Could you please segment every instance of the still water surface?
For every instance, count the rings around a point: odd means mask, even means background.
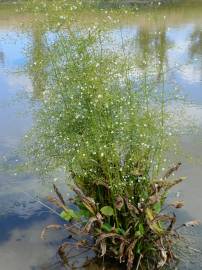
[[[29,74],[21,71],[28,60],[23,51],[29,43],[33,48],[33,58],[35,49],[40,51],[42,33],[37,33],[31,30],[27,32],[21,30],[19,24],[25,20],[29,21],[28,17],[14,14],[14,8],[0,6],[0,270],[57,269],[63,269],[55,255],[57,245],[64,236],[60,231],[50,235],[46,241],[40,240],[40,234],[43,227],[51,223],[60,222],[58,218],[52,214],[37,201],[38,196],[43,203],[50,192],[50,184],[42,182],[37,176],[26,173],[21,174],[9,170],[10,165],[19,163],[21,158],[16,151],[23,137],[32,124],[32,117],[29,112],[27,101],[18,97],[23,92],[29,93],[33,96],[37,96],[39,90],[29,78]],[[134,36],[136,41],[135,49],[138,53],[141,63],[148,63],[154,60],[159,70],[162,64],[172,70],[166,80],[179,86],[188,98],[185,110],[191,122],[193,117],[202,129],[202,4],[194,8],[179,8],[168,9],[151,12],[141,12],[133,17],[124,17],[121,27],[123,34]],[[184,209],[178,213],[181,221],[196,219],[202,220],[202,133],[199,129],[198,134],[183,137],[182,144],[187,155],[193,157],[193,161],[189,162],[184,158],[181,174],[186,175],[189,179],[174,190],[173,197],[179,196],[186,201]],[[193,254],[188,250],[183,256],[184,261],[179,265],[179,269],[202,269],[202,228],[199,227],[188,235],[193,247],[199,251]],[[87,269],[100,269],[94,265]],[[143,64],[142,68],[148,69],[147,65]],[[84,18],[91,18],[84,13]]]

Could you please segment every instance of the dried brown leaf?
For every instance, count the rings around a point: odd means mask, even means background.
[[[178,209],[178,208],[182,208],[184,206],[184,202],[182,201],[176,201],[170,204],[170,206],[171,206]]]
[[[125,201],[128,209],[130,213],[133,217],[136,217],[139,213],[139,211],[133,204],[129,203],[128,198],[125,198]]]
[[[106,188],[106,190],[109,190],[109,185],[103,181],[98,181],[100,180],[96,181],[93,183],[97,186],[104,186],[102,187]]]
[[[161,259],[158,263],[157,267],[158,269],[161,268],[166,264],[167,260],[167,254],[166,250],[162,249],[160,251]]]
[[[79,248],[86,247],[87,243],[87,240],[81,240],[77,242],[76,243],[75,245],[77,249]]]
[[[47,198],[49,202],[50,202],[60,208],[64,209],[64,211],[68,212],[69,211],[67,207],[59,200],[51,196],[47,196],[49,197]]]
[[[114,233],[101,233],[99,237],[97,238],[96,242],[96,246],[98,246],[101,241],[107,238],[111,238],[113,239],[115,238],[125,242],[128,243],[128,240],[127,240],[122,236],[118,234]]]
[[[122,208],[124,204],[124,201],[122,197],[120,196],[118,196],[115,201],[115,206],[117,210],[118,208],[119,212]]]
[[[42,230],[40,237],[43,241],[45,239],[45,235],[47,231],[47,230],[52,229],[60,229],[63,227],[61,225],[55,224],[51,224],[47,226]]]
[[[121,244],[119,250],[119,260],[121,264],[123,261],[124,254],[124,250],[126,245],[125,242],[121,242]]]
[[[65,266],[68,262],[68,259],[65,253],[65,249],[68,247],[68,243],[67,242],[63,243],[63,244],[59,246],[58,250],[58,254],[62,261]]]
[[[173,216],[169,225],[167,229],[167,231],[171,231],[173,227],[173,226],[176,222],[176,216],[174,212],[173,215]]]
[[[55,184],[53,184],[53,188],[59,199],[64,206],[65,204],[65,202],[62,195],[59,190]]]
[[[153,221],[153,222],[162,221],[171,221],[175,219],[175,217],[174,216],[166,215],[159,215],[155,217]]]
[[[163,180],[153,181],[152,184],[157,185],[158,185],[158,190],[160,191],[163,187],[164,191],[165,191],[169,190],[172,187],[182,182],[182,181],[186,178],[182,177],[181,178],[173,180]]]
[[[103,216],[98,212],[96,215],[97,219],[100,223],[101,224],[102,224]]]
[[[176,171],[178,170],[182,163],[180,162],[179,162],[174,166],[172,167],[164,174],[163,179],[166,179],[170,176]]]
[[[92,227],[93,223],[97,221],[97,217],[91,217],[88,222],[85,226],[83,231],[89,233]]]
[[[152,205],[158,202],[159,202],[160,199],[160,195],[156,194],[155,194],[149,197],[149,204]]]
[[[192,227],[200,225],[200,221],[196,220],[192,220],[192,221],[187,222],[183,224],[184,226],[188,227],[192,226]]]
[[[84,195],[82,191],[77,187],[74,187],[73,189],[74,191],[78,196],[82,202],[84,206],[88,209],[91,214],[95,214],[97,211],[96,205],[94,200],[93,199],[93,198],[88,197]]]
[[[133,251],[135,246],[137,242],[137,239],[136,239],[132,241],[129,246],[127,250],[127,257],[128,255],[127,264],[127,270],[131,270],[133,267],[134,260],[135,256],[134,258],[134,253]]]
[[[103,239],[100,243],[101,253],[101,257],[103,257],[106,253],[107,248],[106,243],[105,239],[104,241]]]

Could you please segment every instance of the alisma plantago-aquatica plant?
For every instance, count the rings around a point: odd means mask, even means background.
[[[111,21],[104,29],[97,23],[90,27],[81,24],[76,17],[77,5],[66,7],[68,11],[68,22],[62,17],[63,23],[56,23],[55,16],[53,21],[47,19],[46,23],[50,23],[54,30],[53,39],[44,41],[44,59],[38,58],[29,68],[33,75],[41,66],[43,60],[46,64],[44,71],[43,97],[34,115],[35,123],[32,130],[27,136],[27,150],[30,162],[45,173],[63,167],[75,193],[74,202],[78,210],[73,210],[65,201],[55,185],[54,188],[58,198],[49,197],[50,201],[62,209],[61,217],[67,221],[85,223],[81,230],[94,236],[94,244],[92,248],[101,256],[111,256],[121,263],[126,263],[128,270],[145,264],[151,269],[160,268],[173,259],[172,243],[177,235],[173,228],[175,221],[175,215],[169,215],[162,212],[168,190],[174,185],[182,181],[182,178],[172,180],[168,180],[181,164],[178,164],[163,175],[166,154],[169,150],[173,150],[172,133],[175,128],[172,124],[171,115],[167,109],[167,102],[170,98],[161,84],[153,80],[148,71],[137,67],[134,56],[129,49],[130,39],[124,41],[122,35],[114,37],[109,25],[116,26],[116,22],[106,13],[106,20]],[[182,206],[178,203],[171,205],[178,208]],[[53,1],[51,5],[57,4]]]

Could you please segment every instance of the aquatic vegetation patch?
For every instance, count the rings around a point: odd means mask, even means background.
[[[61,193],[56,190],[57,198],[50,197],[49,200],[54,204],[63,209],[61,216],[65,221],[72,221],[70,226],[65,227],[67,228],[76,229],[76,234],[83,236],[84,240],[74,243],[66,242],[61,245],[59,249],[59,256],[62,248],[63,251],[73,245],[78,247],[87,248],[91,247],[99,257],[111,257],[116,260],[121,264],[125,263],[128,269],[140,269],[159,269],[166,265],[170,262],[174,262],[176,258],[172,250],[172,246],[175,240],[179,238],[178,232],[174,228],[176,220],[175,214],[168,214],[162,211],[167,191],[173,186],[181,182],[182,178],[172,181],[168,181],[165,177],[164,180],[155,181],[151,181],[147,187],[148,197],[146,201],[136,204],[128,200],[128,193],[123,197],[119,195],[115,198],[113,204],[102,206],[99,201],[95,201],[93,197],[87,197],[78,187],[74,187],[74,191],[76,195],[74,203],[78,206],[79,211],[74,211],[61,201]],[[104,186],[98,183],[97,187],[102,186],[103,190],[108,195],[108,199],[112,197],[106,184]],[[89,241],[85,240],[85,234],[89,234],[93,236],[96,241]],[[179,208],[183,206],[182,202],[177,202],[170,205],[170,207]],[[194,221],[182,225],[187,226],[194,226]],[[42,233],[43,236],[46,230],[50,227],[46,227]],[[82,222],[78,229],[78,220]],[[57,224],[51,226],[57,229]]]
[[[36,170],[46,175],[58,168],[63,168],[67,176],[67,183],[74,192],[74,207],[65,200],[56,186],[53,187],[58,197],[49,197],[49,201],[61,209],[60,217],[70,223],[71,228],[79,224],[79,231],[93,236],[93,243],[89,244],[85,241],[76,245],[91,247],[100,257],[113,257],[118,261],[127,265],[127,269],[137,268],[156,269],[161,268],[175,259],[172,249],[173,244],[179,236],[174,228],[176,220],[175,214],[165,211],[165,202],[169,189],[182,181],[184,177],[168,180],[179,167],[180,163],[165,172],[166,167],[169,167],[169,161],[165,158],[168,151],[175,152],[174,135],[176,131],[176,123],[172,122],[172,115],[166,107],[172,100],[172,94],[164,89],[164,74],[162,70],[157,81],[153,81],[152,77],[143,69],[138,78],[133,74],[137,71],[136,59],[127,47],[128,39],[125,43],[121,36],[116,39],[112,38],[110,27],[102,27],[97,23],[87,28],[77,21],[75,4],[69,11],[68,16],[69,20],[60,27],[54,28],[54,39],[50,42],[44,38],[44,54],[46,65],[41,75],[45,74],[43,88],[43,97],[34,114],[35,120],[34,126],[27,138],[26,150],[29,162]],[[40,56],[31,67],[32,72],[39,72],[37,62],[41,63]],[[182,202],[176,202],[169,206],[176,208],[182,207]],[[60,254],[64,255],[64,251],[68,243],[60,248]],[[59,228],[53,226],[49,228]]]

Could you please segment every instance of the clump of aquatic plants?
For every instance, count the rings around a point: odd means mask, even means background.
[[[180,165],[180,164],[163,173],[167,164],[165,155],[169,150],[173,150],[170,115],[166,109],[166,100],[170,100],[165,91],[151,80],[145,80],[145,75],[136,76],[136,67],[132,56],[124,45],[123,39],[117,41],[112,39],[109,31],[104,31],[97,25],[87,29],[75,21],[62,26],[64,27],[56,32],[50,42],[44,40],[44,49],[47,65],[44,86],[43,98],[35,113],[35,125],[28,136],[27,149],[31,163],[39,170],[46,174],[58,168],[64,168],[67,176],[67,182],[75,193],[74,202],[75,207],[71,208],[54,185],[58,198],[49,197],[50,201],[62,209],[61,217],[67,221],[75,222],[80,224],[80,231],[91,234],[94,238],[94,243],[90,246],[102,257],[112,257],[127,265],[127,269],[143,267],[150,269],[160,268],[174,259],[172,244],[176,236],[173,226],[175,222],[175,214],[169,215],[163,211],[168,190],[174,185],[182,181],[183,178],[167,180]],[[180,207],[179,203],[173,206]]]
[[[84,188],[83,191],[76,186],[73,189],[76,195],[74,201],[79,210],[74,212],[64,200],[63,197],[54,184],[54,188],[58,197],[49,197],[49,201],[62,209],[61,216],[65,221],[72,221],[71,225],[64,227],[75,233],[80,235],[91,234],[94,238],[94,242],[85,240],[80,240],[75,243],[71,241],[70,243],[66,242],[59,247],[58,252],[63,261],[66,262],[65,249],[73,245],[76,247],[87,248],[91,247],[96,252],[98,256],[116,259],[121,264],[125,263],[128,269],[156,269],[160,269],[170,262],[174,262],[176,258],[173,252],[172,247],[175,240],[179,238],[177,231],[173,228],[176,221],[175,214],[167,214],[162,211],[168,190],[173,186],[181,182],[183,178],[170,181],[167,179],[173,172],[179,168],[180,162],[177,165],[167,171],[163,178],[164,179],[151,181],[145,185],[144,189],[148,196],[143,202],[140,197],[138,203],[129,199],[130,197],[129,193],[133,193],[133,196],[138,197],[134,189],[138,185],[134,185],[126,190],[124,195],[121,196],[117,194],[114,196],[107,183],[98,182],[94,184],[94,193],[103,193],[103,198],[101,201],[92,197],[87,196],[83,193],[88,193]],[[47,229],[54,228],[59,229],[63,226],[57,225],[50,225],[42,231],[42,239]],[[183,206],[182,202],[178,201],[170,205],[170,207],[179,208]],[[80,220],[81,224],[78,230],[78,220]],[[191,221],[190,226],[195,224]],[[188,223],[182,225],[189,226]],[[134,177],[133,173],[130,177]]]

